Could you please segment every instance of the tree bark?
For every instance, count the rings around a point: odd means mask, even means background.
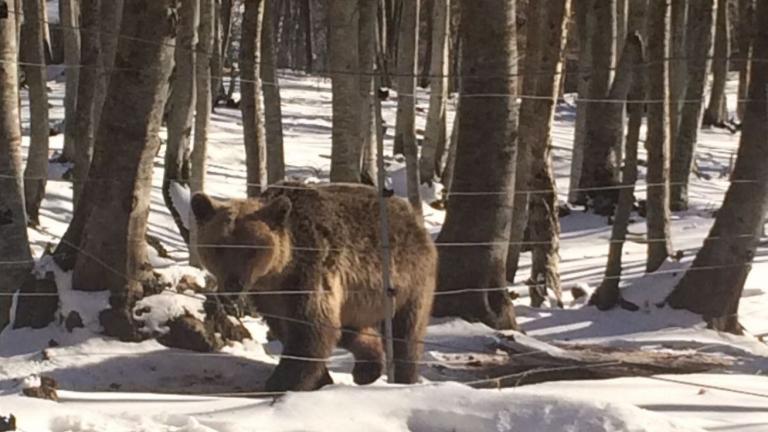
[[[284,161],[282,119],[280,88],[276,71],[276,56],[274,38],[274,18],[277,11],[274,2],[265,1],[262,34],[262,55],[261,76],[264,101],[267,154],[267,164],[268,182],[271,184],[284,179],[285,175],[285,165]]]
[[[359,61],[359,12],[357,3],[349,0],[330,0],[328,14],[329,24],[329,42],[333,105],[332,128],[332,155],[330,179],[335,182],[360,182],[360,137],[361,119],[359,94],[360,90]]]
[[[708,60],[712,47],[715,0],[698,0],[690,3],[688,16],[686,52],[687,60],[687,81],[684,98],[687,102],[682,107],[677,135],[671,135],[675,140],[671,171],[671,189],[670,208],[674,211],[680,211],[688,209],[688,188],[689,178],[693,165],[698,132],[702,119],[703,101],[710,61]]]
[[[214,93],[212,99],[214,107],[221,98],[226,98],[226,91],[224,87],[224,66],[234,69],[232,60],[229,55],[232,35],[232,24],[233,0],[221,0],[220,9],[219,13],[221,26],[220,25],[221,35],[219,53],[222,58],[216,63],[213,69],[219,78],[217,79],[218,87],[211,89]]]
[[[756,62],[752,66],[749,93],[738,154],[730,186],[707,239],[689,269],[667,300],[672,307],[683,308],[701,315],[717,330],[741,333],[737,318],[740,297],[754,258],[768,207],[768,146],[768,115],[766,93],[768,82],[768,63]],[[755,58],[768,58],[768,2],[760,1],[757,5],[754,53]]]
[[[709,103],[703,117],[703,124],[706,126],[719,126],[724,124],[727,120],[727,105],[725,95],[725,89],[729,67],[730,47],[730,27],[728,19],[728,0],[717,0],[717,6],[715,32],[714,51],[712,65],[713,74],[712,89],[710,95]]]
[[[358,40],[360,76],[360,107],[361,124],[359,141],[361,145],[361,180],[365,183],[376,184],[377,178],[377,166],[376,149],[379,132],[376,124],[377,110],[380,105],[376,103],[377,93],[374,77],[376,67],[377,49],[376,42],[377,0],[360,0],[358,7],[360,12],[359,21],[359,33]]]
[[[634,38],[630,35],[625,46],[622,61],[631,53],[634,58],[631,64],[631,77],[632,87],[629,93],[627,112],[629,117],[624,165],[622,173],[622,188],[619,193],[618,203],[614,218],[604,280],[590,299],[590,304],[595,305],[601,310],[606,310],[612,308],[618,304],[625,304],[621,298],[619,286],[622,269],[622,262],[623,248],[633,207],[635,184],[637,179],[638,151],[638,146],[644,111],[645,75],[641,68],[645,62],[639,35]],[[628,49],[630,43],[635,44],[635,49]]]
[[[577,93],[579,98],[585,99],[589,97],[592,75],[591,71],[592,65],[591,29],[595,26],[595,18],[591,12],[595,0],[574,0],[579,51]],[[579,189],[584,159],[584,151],[586,136],[586,124],[588,103],[577,103],[576,112],[575,129],[569,186],[568,201],[573,204],[586,204],[586,194]]]
[[[420,0],[403,1],[398,40],[397,65],[398,76],[397,81],[398,100],[395,142],[401,141],[406,164],[407,192],[409,201],[418,214],[422,213],[421,200],[419,190],[420,183],[419,178],[418,151],[415,120],[416,114],[416,86],[418,66],[418,54],[419,18]]]
[[[76,0],[60,0],[59,11],[64,41],[64,60],[66,68],[65,98],[64,102],[65,114],[65,127],[63,151],[62,156],[64,161],[74,162],[76,150],[76,104],[79,78],[80,50],[80,35],[78,30],[79,24],[78,4]]]
[[[308,73],[312,73],[314,60],[313,49],[312,20],[311,9],[311,4],[310,0],[300,0],[301,14],[304,30],[304,42],[305,64],[305,71]]]
[[[97,92],[95,96],[94,109],[95,112],[94,129],[98,128],[111,74],[114,64],[118,41],[118,38],[124,3],[124,0],[112,0],[107,4],[103,4],[100,8],[100,35],[101,53],[100,57],[102,69],[99,72],[99,79],[97,83]]]
[[[100,13],[101,0],[80,0],[81,39],[80,74],[78,83],[75,125],[75,151],[73,207],[77,207],[82,192],[85,187],[94,147],[94,138],[97,126],[96,119],[97,83],[100,77],[101,68]]]
[[[536,13],[542,14],[538,27],[529,26],[526,51],[526,71],[532,71],[536,74],[525,79],[533,78],[532,93],[543,98],[524,99],[521,106],[519,141],[529,140],[527,145],[531,151],[531,174],[528,187],[536,192],[530,195],[529,225],[532,244],[531,299],[533,307],[539,307],[545,301],[547,289],[554,294],[557,304],[562,307],[559,267],[559,242],[560,228],[558,212],[558,200],[552,162],[552,141],[551,132],[566,40],[565,27],[570,10],[570,0],[550,0],[543,8],[538,5],[529,7],[529,18]],[[530,115],[528,123],[522,115],[526,110]]]
[[[199,19],[200,0],[182,0],[179,10],[179,30],[174,51],[175,74],[174,81],[174,90],[171,94],[169,102],[171,106],[167,124],[167,139],[165,157],[164,175],[162,189],[163,198],[184,241],[189,243],[189,228],[184,223],[185,215],[181,215],[174,202],[172,194],[172,184],[184,185],[188,184],[190,168],[189,163],[191,133],[194,113],[196,89],[195,76],[197,41],[197,30]]]
[[[469,94],[483,93],[508,94],[509,98],[462,98],[458,114],[459,122],[455,166],[445,222],[436,243],[475,242],[483,245],[463,245],[459,247],[440,247],[439,255],[438,289],[444,291],[459,289],[470,289],[467,293],[436,296],[433,312],[435,316],[459,316],[472,321],[481,321],[495,328],[516,328],[514,309],[509,294],[498,288],[506,286],[505,268],[514,190],[518,107],[515,97],[517,90],[515,8],[515,0],[464,0],[461,4],[461,28],[473,30],[462,32],[461,90]]]
[[[39,224],[39,210],[44,197],[48,172],[49,126],[46,62],[44,40],[44,22],[48,19],[43,15],[44,11],[40,0],[24,0],[24,10],[25,20],[22,27],[21,52],[23,60],[29,64],[22,67],[29,89],[30,123],[30,144],[24,176],[24,187],[26,211],[29,222],[35,225]]]
[[[73,273],[73,288],[81,290],[110,290],[110,308],[100,313],[100,321],[106,334],[125,340],[136,340],[138,332],[133,322],[131,309],[136,300],[143,295],[142,282],[151,267],[147,262],[145,238],[149,208],[153,161],[159,145],[159,132],[170,70],[176,23],[169,19],[169,13],[176,14],[176,0],[137,0],[126,3],[120,31],[125,37],[120,40],[117,51],[115,71],[112,75],[97,138],[95,162],[83,191],[81,206],[91,208],[86,217],[88,230],[83,231]],[[145,69],[137,71],[135,65],[142,65]]]
[[[649,4],[648,17],[648,53],[647,84],[649,104],[648,112],[646,148],[648,156],[647,180],[649,184],[647,192],[647,222],[648,256],[646,269],[649,273],[657,270],[672,253],[670,230],[669,182],[670,168],[669,152],[670,148],[669,131],[669,109],[667,83],[668,73],[667,64],[664,60],[667,56],[669,39],[668,2],[664,0],[651,0]]]
[[[676,150],[674,139],[677,136],[687,81],[686,60],[687,56],[686,47],[686,27],[688,12],[688,0],[670,1],[671,9],[671,23],[670,56],[672,59],[669,63],[670,135],[672,142],[671,152],[673,156]]]
[[[450,20],[450,0],[432,0],[432,6],[431,61],[431,70],[429,71],[430,101],[420,159],[420,179],[422,183],[430,183],[441,175],[443,154],[447,137],[447,120],[446,116],[448,96],[448,28]]]
[[[7,2],[8,16],[0,20],[0,239],[0,262],[0,293],[7,294],[17,290],[32,268],[33,263],[27,235],[27,223],[25,211],[21,167],[21,133],[19,120],[16,34],[16,12],[21,10],[15,8],[14,2]],[[13,301],[12,297],[3,295],[0,299],[0,331],[8,324]]]
[[[259,79],[261,72],[261,38],[263,21],[264,1],[260,0],[254,0],[245,3],[245,10],[242,23],[242,35],[240,43],[241,95],[241,108],[243,119],[247,172],[247,192],[249,197],[257,196],[266,188],[267,182],[265,120],[262,98],[261,83]]]
[[[607,98],[610,90],[616,54],[615,43],[615,0],[596,1],[593,8],[593,12],[595,16],[595,25],[589,28],[592,58],[590,82],[588,96],[590,102],[586,102],[586,116],[583,164],[579,184],[580,188],[609,188],[617,185],[616,168],[617,162],[613,160],[615,155],[613,147],[604,147],[607,143],[595,141],[594,136],[603,125],[604,120],[602,114],[610,102],[595,102]],[[591,190],[586,194],[591,200],[596,212],[603,214],[616,203],[615,195],[608,190]]]
[[[745,102],[749,87],[749,81],[751,62],[751,56],[753,48],[754,26],[755,0],[738,0],[738,48],[739,54],[737,59],[739,72],[738,100],[737,109],[737,116],[740,121],[744,120]]]

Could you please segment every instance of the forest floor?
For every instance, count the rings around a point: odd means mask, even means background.
[[[637,311],[614,310],[603,313],[572,298],[570,289],[577,286],[589,292],[602,281],[611,228],[605,218],[576,211],[562,219],[561,266],[566,308],[529,308],[526,288],[517,285],[509,288],[520,295],[515,305],[524,334],[497,331],[457,319],[434,320],[428,329],[422,373],[426,382],[412,386],[387,385],[384,379],[368,387],[356,387],[351,381],[352,356],[339,349],[329,363],[336,385],[311,393],[289,394],[276,402],[271,398],[254,398],[238,393],[259,391],[278,359],[280,345],[266,340],[266,327],[257,317],[244,320],[254,339],[224,347],[221,352],[207,354],[168,348],[153,340],[125,344],[99,335],[96,312],[107,304],[107,294],[84,294],[70,290],[67,274],[57,272],[61,314],[76,306],[82,311],[84,327],[69,333],[60,322],[39,330],[6,330],[0,334],[0,416],[15,414],[19,430],[28,432],[141,431],[201,432],[270,430],[469,431],[729,431],[752,432],[768,430],[768,378],[761,373],[768,369],[768,348],[758,336],[768,334],[768,249],[761,248],[744,290],[739,317],[749,335],[739,337],[707,330],[698,316],[657,306],[678,280],[706,236],[728,185],[728,170],[737,148],[739,135],[719,130],[702,130],[696,159],[705,178],[691,178],[691,210],[674,215],[672,234],[674,248],[684,252],[681,262],[669,262],[656,274],[645,275],[645,223],[634,214],[624,256],[623,295],[641,308]],[[548,382],[518,387],[505,381],[504,388],[479,390],[462,384],[487,378],[485,366],[516,362],[508,347],[511,341],[531,351],[564,355],[563,347],[599,346],[607,350],[633,349],[676,356],[707,355],[728,365],[704,373]],[[327,180],[330,161],[331,122],[330,82],[322,78],[282,73],[281,84],[287,175]],[[206,190],[216,197],[240,197],[245,195],[245,169],[239,110],[220,107],[212,117]],[[197,272],[186,265],[188,254],[161,196],[162,157],[156,158],[149,230],[170,253],[170,258],[151,257],[154,265],[171,280]],[[63,167],[52,165],[39,228],[28,230],[37,258],[47,245],[57,243],[71,217],[71,182],[61,180]],[[561,199],[567,195],[575,112],[571,96],[557,108],[553,136],[556,173]],[[165,293],[150,300],[154,313],[147,318],[151,327],[160,328],[169,317],[201,307],[198,299]],[[34,387],[41,376],[53,377],[59,385],[58,402],[22,397],[23,387]],[[62,121],[63,81],[51,80],[51,122]],[[439,231],[444,213],[427,206],[426,222],[433,233]],[[423,129],[429,95],[423,91],[418,100],[418,129]],[[397,101],[385,102],[384,120],[393,127]],[[396,190],[402,194],[402,173],[394,164],[389,170]],[[521,279],[528,276],[530,257],[526,252],[522,259]],[[729,107],[735,108],[735,82],[729,82]],[[51,141],[52,149],[61,149],[63,135],[56,135]],[[638,197],[643,197],[645,171],[641,166]],[[28,147],[28,121],[24,121],[24,148]],[[386,142],[390,150],[393,129],[388,128]],[[38,267],[53,269],[44,261]]]

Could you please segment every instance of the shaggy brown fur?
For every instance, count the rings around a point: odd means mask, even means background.
[[[276,294],[250,296],[257,309],[264,315],[273,334],[283,343],[285,356],[327,358],[337,344],[350,350],[359,361],[352,372],[356,383],[365,384],[375,381],[382,373],[383,363],[382,341],[376,330],[384,318],[386,296],[382,289],[379,199],[374,188],[362,185],[346,184],[327,184],[309,188],[272,187],[257,199],[218,202],[203,194],[196,194],[192,200],[192,208],[198,225],[199,255],[203,264],[218,280],[220,291],[312,291],[311,294]],[[395,382],[412,383],[418,379],[417,363],[422,351],[422,340],[430,314],[435,286],[437,256],[432,240],[407,202],[399,198],[387,198],[390,233],[390,274],[395,297],[394,336]],[[283,358],[265,385],[268,391],[311,390],[332,382],[323,362]],[[282,186],[301,186],[285,182]]]

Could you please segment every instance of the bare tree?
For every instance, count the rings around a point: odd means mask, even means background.
[[[750,58],[753,50],[754,26],[755,0],[738,0],[738,24],[737,28],[738,48],[738,60],[739,77],[737,113],[738,120],[743,120],[744,116],[745,105],[744,101],[747,97],[749,86],[749,80],[751,63]]]
[[[430,102],[420,160],[420,179],[422,183],[429,182],[440,176],[443,168],[442,163],[447,137],[447,120],[448,82],[449,62],[448,29],[450,21],[450,0],[432,0],[432,19],[430,76],[428,81],[430,88]]]
[[[33,263],[27,236],[27,222],[25,213],[21,166],[21,133],[19,120],[16,34],[16,12],[21,10],[8,1],[8,16],[0,19],[0,239],[0,262],[0,292],[6,294],[16,291],[21,285],[22,280],[28,275]],[[12,297],[5,295],[0,297],[0,330],[9,323]]]
[[[688,13],[688,0],[678,0],[670,2],[671,12],[670,55],[672,59],[669,64],[670,133],[673,144],[678,132],[681,111],[683,107],[682,101],[684,97],[687,79],[686,64],[687,55],[686,50],[686,25]],[[671,149],[672,155],[676,150],[674,144]]]
[[[715,5],[715,0],[698,0],[690,3],[688,16],[686,49],[687,63],[687,82],[685,92],[683,96],[686,102],[682,107],[677,135],[673,135],[674,142],[671,166],[671,187],[670,208],[674,211],[686,210],[688,206],[688,184],[693,165],[698,132],[702,120],[704,92],[709,68],[709,58],[712,46]]]
[[[721,125],[725,123],[727,119],[727,105],[725,95],[725,89],[729,67],[730,47],[730,27],[728,17],[728,0],[717,0],[717,6],[715,32],[714,51],[712,64],[713,76],[712,87],[710,95],[709,103],[704,113],[703,120],[704,126]]]
[[[683,308],[701,315],[717,330],[742,333],[737,314],[743,288],[753,262],[768,208],[768,149],[768,104],[766,92],[768,85],[768,64],[756,61],[752,66],[749,92],[739,149],[731,183],[708,237],[691,266],[667,300],[672,307]],[[755,21],[757,33],[754,42],[754,58],[768,58],[768,2],[759,1],[757,5]]]
[[[595,0],[574,0],[578,46],[579,50],[577,92],[579,98],[587,99],[589,95],[592,76],[591,72],[592,64],[591,30],[595,25],[595,18],[591,11]],[[579,188],[584,158],[584,149],[586,137],[586,124],[588,103],[577,103],[576,110],[575,130],[571,166],[568,201],[575,204],[586,204],[586,194],[580,192]]]
[[[174,76],[174,90],[170,96],[170,109],[167,126],[167,132],[168,136],[166,145],[164,173],[162,191],[164,200],[183,239],[189,243],[189,229],[184,222],[186,215],[181,215],[174,201],[173,194],[173,188],[188,184],[190,169],[190,144],[196,96],[195,70],[197,43],[197,30],[199,19],[200,0],[182,0],[179,10],[178,32],[174,54],[175,67]]]
[[[100,59],[102,68],[99,72],[99,79],[97,82],[97,91],[95,97],[94,107],[95,115],[95,128],[98,128],[98,124],[100,120],[104,102],[108,88],[110,75],[114,64],[118,41],[118,38],[124,3],[124,0],[112,0],[107,4],[103,4],[100,8],[100,36],[101,52]]]
[[[514,309],[508,293],[500,288],[506,286],[505,265],[514,190],[518,107],[515,96],[517,92],[516,57],[515,0],[464,0],[461,4],[461,28],[473,30],[461,33],[461,89],[468,94],[481,93],[508,94],[509,98],[463,98],[460,103],[458,117],[460,122],[454,170],[451,183],[452,196],[448,199],[446,220],[436,243],[472,242],[483,244],[463,247],[440,247],[438,281],[439,290],[469,289],[467,293],[436,296],[433,314],[437,316],[460,316],[473,321],[481,321],[496,328],[516,328]]]
[[[641,126],[645,107],[642,103],[644,99],[645,74],[641,67],[644,62],[643,48],[639,33],[629,34],[625,45],[617,74],[616,82],[631,80],[631,89],[628,95],[628,106],[627,111],[629,117],[624,164],[622,174],[622,187],[619,193],[618,203],[614,218],[607,262],[604,279],[590,300],[590,304],[596,305],[601,310],[609,309],[618,304],[628,307],[620,296],[619,285],[622,269],[622,259],[623,249],[634,201],[634,190],[637,177],[637,157]]]
[[[670,230],[669,181],[670,162],[669,157],[670,146],[668,113],[669,107],[667,84],[668,66],[664,60],[667,56],[669,36],[668,2],[664,0],[650,0],[648,12],[648,56],[647,79],[648,99],[653,102],[648,105],[648,112],[646,148],[648,155],[647,180],[649,184],[647,194],[647,217],[648,257],[646,269],[650,272],[657,270],[672,253]]]
[[[265,123],[260,77],[261,60],[261,38],[263,21],[264,1],[260,0],[246,1],[242,25],[242,34],[240,45],[241,95],[242,93],[241,107],[243,122],[247,168],[248,196],[255,196],[259,195],[267,183]]]
[[[547,289],[552,291],[558,303],[562,306],[559,268],[559,244],[560,226],[558,216],[558,200],[552,164],[552,140],[551,133],[566,38],[565,27],[570,10],[570,0],[550,0],[544,8],[534,2],[529,3],[526,54],[524,62],[526,74],[524,88],[529,88],[537,98],[523,100],[521,107],[518,146],[525,140],[531,153],[531,175],[528,181],[529,188],[537,192],[530,194],[529,226],[532,245],[531,300],[533,306],[538,307],[545,301]]]
[[[300,0],[301,16],[304,38],[305,66],[305,71],[310,74],[313,70],[314,54],[313,56],[312,15],[311,0]]]
[[[266,1],[265,5],[262,32],[262,55],[261,76],[264,101],[267,154],[267,164],[268,180],[270,184],[282,180],[285,176],[285,169],[283,143],[282,116],[280,90],[276,68],[276,56],[274,38],[274,17],[277,11],[274,2]]]
[[[377,88],[374,77],[377,55],[376,27],[378,4],[377,0],[359,0],[358,57],[360,72],[359,80],[360,88],[360,142],[362,147],[361,160],[361,181],[368,183],[375,184],[377,180],[377,151],[376,151],[380,128],[377,124],[377,118],[380,114],[380,104],[377,100]]]
[[[333,99],[331,181],[360,182],[360,125],[360,106],[359,95],[360,89],[358,36],[359,38],[359,11],[357,2],[346,0],[330,0],[328,9],[330,61]]]
[[[395,143],[401,142],[406,163],[407,187],[408,200],[417,212],[421,214],[421,200],[419,190],[419,180],[418,151],[415,120],[416,114],[416,86],[418,66],[418,45],[420,0],[403,1],[398,40],[397,63],[398,76],[397,80],[398,100]]]
[[[121,24],[121,39],[117,48],[116,70],[112,75],[98,133],[93,166],[82,194],[82,207],[90,210],[85,214],[88,229],[81,234],[73,276],[73,288],[81,290],[110,290],[110,309],[101,312],[100,320],[106,334],[126,340],[136,339],[138,333],[133,323],[131,307],[143,295],[142,282],[147,277],[151,267],[147,262],[145,237],[149,210],[153,161],[160,143],[158,137],[168,84],[176,24],[168,19],[169,10],[176,14],[177,0],[135,0],[126,3]],[[137,71],[130,66],[143,65],[143,71]]]
[[[74,187],[73,203],[76,208],[79,203],[80,194],[85,187],[84,183],[87,178],[93,152],[95,131],[97,126],[96,121],[96,102],[97,88],[95,84],[100,78],[101,58],[100,23],[100,8],[101,0],[80,0],[81,44],[81,64],[77,95],[75,125],[75,146]]]
[[[65,129],[62,159],[71,162],[75,161],[76,125],[76,103],[79,77],[80,49],[79,18],[77,0],[59,0],[59,11],[62,27],[64,46],[64,60],[66,67],[66,77],[64,106],[65,110]]]
[[[47,78],[44,39],[45,35],[44,26],[46,18],[43,14],[43,3],[39,0],[24,0],[24,11],[25,19],[22,27],[21,52],[23,60],[28,63],[22,67],[29,89],[30,121],[30,144],[24,176],[24,187],[26,210],[29,222],[35,225],[39,223],[39,209],[45,194],[46,181],[47,177],[49,141]]]

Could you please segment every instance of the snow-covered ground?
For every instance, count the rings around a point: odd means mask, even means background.
[[[768,347],[754,335],[768,334],[767,254],[761,248],[743,293],[740,318],[750,335],[738,337],[707,330],[698,316],[657,307],[702,244],[728,184],[725,173],[738,144],[738,136],[719,130],[704,130],[701,134],[697,160],[710,179],[691,179],[692,210],[674,215],[673,246],[685,253],[681,263],[667,263],[660,272],[645,277],[645,222],[637,216],[625,249],[624,296],[641,307],[636,313],[619,310],[601,312],[570,299],[570,287],[597,287],[603,274],[610,230],[604,218],[577,212],[562,219],[561,267],[567,306],[564,310],[528,308],[525,288],[516,287],[518,318],[527,336],[515,333],[499,334],[486,326],[453,319],[435,320],[429,328],[422,371],[425,383],[414,386],[389,386],[384,379],[368,387],[356,387],[351,380],[352,356],[339,349],[329,362],[336,385],[312,393],[290,394],[276,401],[258,393],[279,356],[280,344],[267,342],[265,325],[255,317],[244,320],[254,339],[224,347],[221,352],[206,354],[168,348],[153,340],[128,345],[100,336],[95,315],[83,315],[84,328],[68,332],[60,322],[40,330],[5,330],[0,336],[0,416],[15,414],[20,431],[176,431],[180,432],[273,430],[470,431],[768,431],[768,379],[761,375],[768,367]],[[501,347],[510,336],[529,349],[556,353],[564,343],[638,348],[682,353],[711,353],[733,361],[733,365],[719,371],[686,375],[553,382],[516,388],[477,390],[459,383],[483,378],[471,365],[477,362],[515,362]],[[287,175],[326,179],[330,163],[331,99],[329,80],[286,72],[281,75]],[[213,116],[206,190],[218,197],[239,197],[245,194],[245,170],[239,110],[219,108]],[[193,271],[185,266],[188,254],[161,196],[162,157],[156,159],[149,230],[170,251],[171,259],[153,257],[153,263],[173,281]],[[42,228],[28,231],[38,258],[47,244],[57,242],[71,218],[71,183],[51,180],[41,212]],[[567,194],[573,132],[574,106],[559,105],[553,134],[555,167],[561,198]],[[186,312],[199,314],[200,300],[188,296],[176,302],[170,294],[146,299],[148,330],[162,334],[166,317]],[[57,275],[63,313],[87,300],[91,312],[106,304],[107,297],[71,291],[66,273]],[[58,402],[27,398],[19,393],[32,376],[52,376],[60,386]],[[62,119],[63,83],[51,81],[52,124]],[[444,214],[427,206],[426,224],[437,233]],[[428,94],[419,96],[417,128],[423,129]],[[385,103],[385,121],[394,126],[395,100]],[[61,149],[63,136],[52,137],[52,148]],[[397,190],[401,178],[392,165],[393,184]],[[524,254],[522,276],[528,272],[529,256]],[[393,135],[390,127],[387,137],[388,149]],[[53,168],[51,178],[61,178]],[[25,126],[24,146],[29,145]]]

